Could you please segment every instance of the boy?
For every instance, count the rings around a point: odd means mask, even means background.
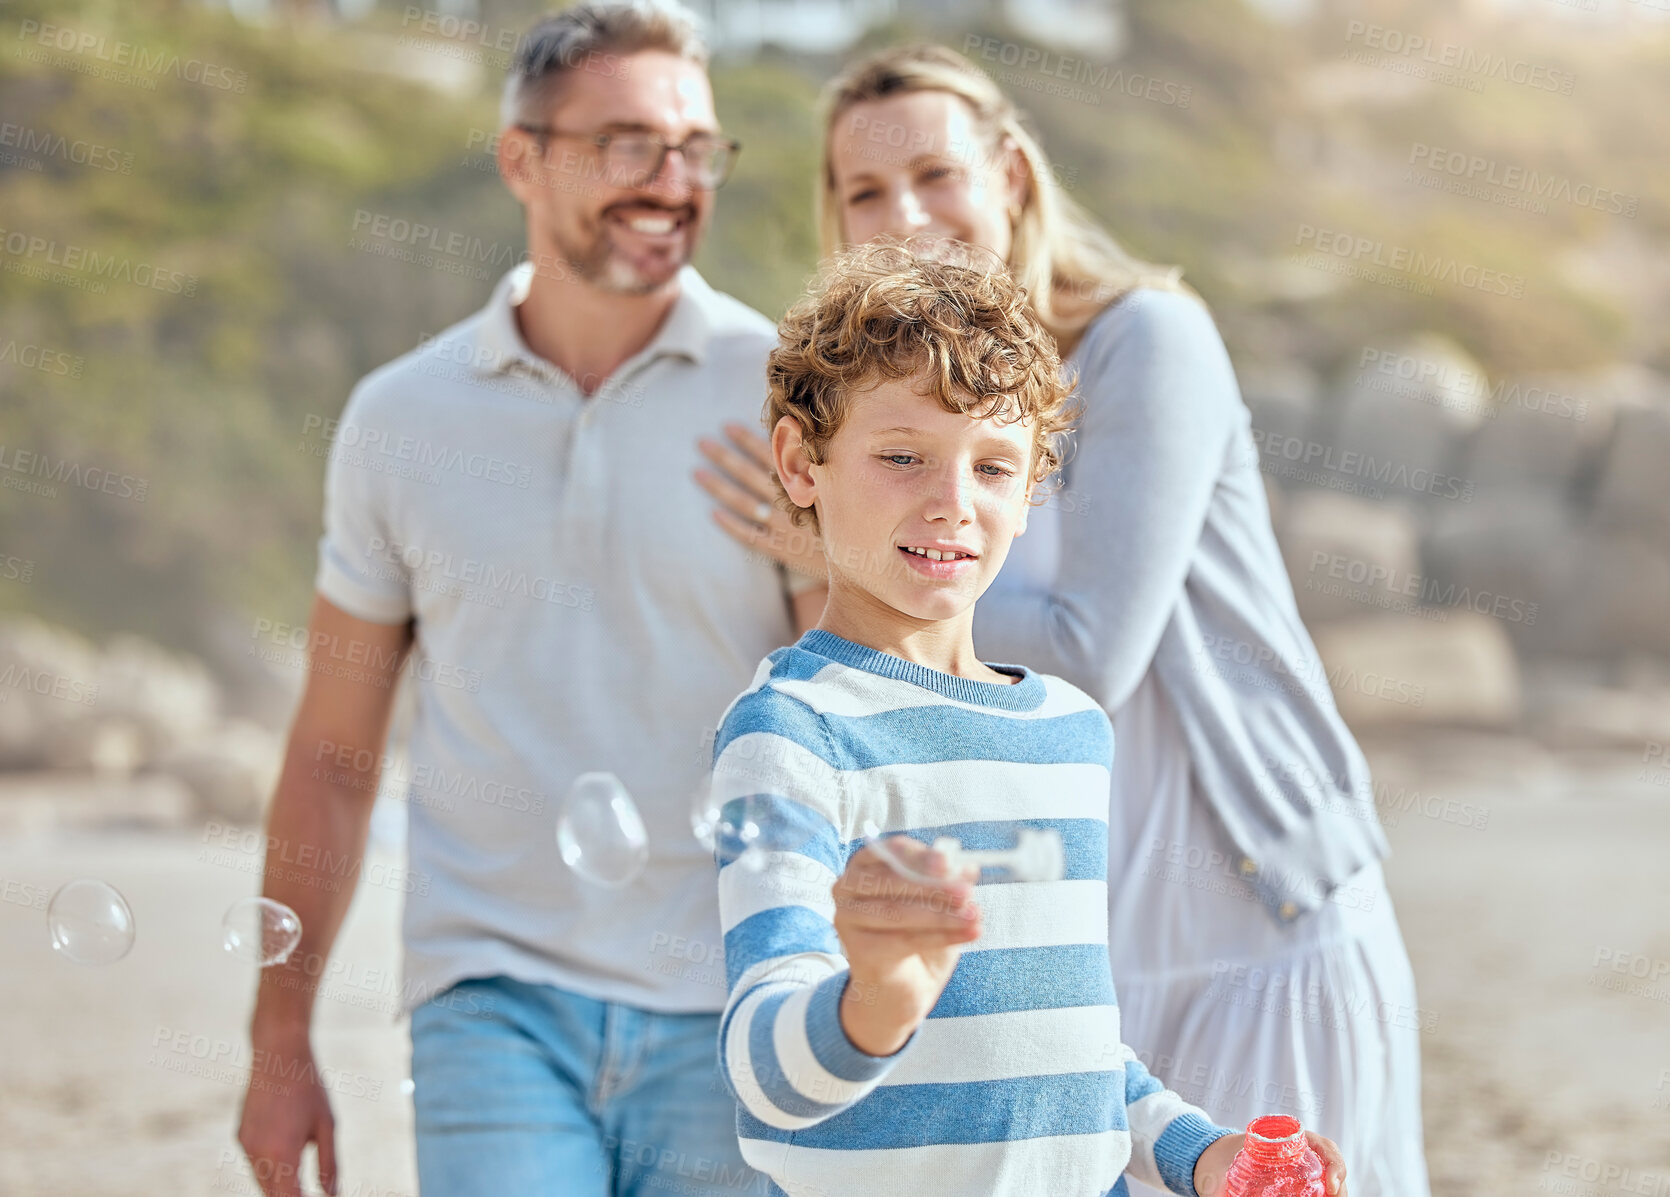
[[[1121,1042],[1106,946],[1106,845],[1112,726],[1093,699],[1057,677],[979,661],[972,646],[972,605],[997,574],[1040,481],[1056,472],[1056,437],[1072,425],[1056,350],[1006,274],[916,258],[899,246],[849,249],[782,323],[768,370],[767,416],[779,484],[798,522],[809,515],[829,555],[830,597],[820,624],[761,663],[751,687],[728,707],[716,737],[712,800],[725,811],[719,889],[730,995],[721,1025],[719,1056],[737,1101],[743,1156],[791,1197],[996,1194],[1090,1197],[1127,1192],[1123,1173],[1188,1197],[1213,1195],[1242,1139],[1162,1087]],[[952,877],[943,858],[918,842],[949,834],[973,849],[1006,846],[1024,826],[1060,833],[1067,869],[1063,880],[984,886],[976,903],[973,871]],[[923,885],[894,873],[859,839],[872,821],[911,871],[941,880]],[[1343,1194],[1344,1167],[1330,1141],[1309,1137],[1329,1165],[1328,1192]]]

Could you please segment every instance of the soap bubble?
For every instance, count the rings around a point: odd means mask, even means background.
[[[643,820],[622,782],[614,775],[603,771],[581,774],[569,789],[557,822],[557,840],[562,859],[579,877],[607,888],[625,887],[638,877],[648,860],[647,834]]]
[[[111,964],[123,958],[134,945],[135,923],[131,909],[121,894],[111,886],[97,880],[81,879],[66,883],[55,892],[48,905],[47,918],[54,949],[76,962],[91,965]]]
[[[760,827],[751,817],[752,799],[735,799],[723,805],[713,796],[711,776],[696,788],[691,797],[690,818],[692,830],[698,841],[711,853],[717,852],[727,861],[746,851],[760,836]]]
[[[722,820],[721,810],[713,798],[710,781],[705,780],[692,793],[690,808],[690,820],[692,831],[698,841],[710,854],[716,849],[716,833]]]
[[[223,918],[223,948],[238,958],[264,968],[284,963],[299,945],[302,934],[302,924],[296,912],[282,903],[263,897],[249,897],[234,903]]]
[[[755,808],[756,798],[731,799],[716,813],[715,836],[717,855],[721,863],[730,863],[756,873],[765,867],[767,857],[762,839],[761,818]]]
[[[760,827],[751,819],[744,819],[738,824],[725,823],[724,830],[743,846],[740,854],[735,861],[737,865],[752,872],[759,872],[765,868],[768,856],[760,842]]]

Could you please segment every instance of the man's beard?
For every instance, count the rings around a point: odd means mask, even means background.
[[[684,250],[664,267],[665,273],[652,277],[632,263],[624,252],[617,250],[606,217],[600,214],[595,223],[595,234],[588,240],[567,236],[555,227],[549,230],[552,244],[558,258],[574,275],[600,290],[617,294],[634,295],[649,294],[667,284],[690,259],[699,240],[699,228],[693,213],[685,229]]]

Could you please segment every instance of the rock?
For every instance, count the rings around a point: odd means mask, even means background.
[[[1461,440],[1484,418],[1485,405],[1478,394],[1483,369],[1453,342],[1433,334],[1422,334],[1392,348],[1366,348],[1343,383],[1333,430],[1312,435],[1321,445],[1308,467],[1324,469],[1365,497],[1402,495],[1423,499],[1461,499],[1467,486],[1459,473]]]
[[[1300,490],[1287,497],[1278,537],[1302,618],[1308,623],[1363,615],[1395,598],[1419,567],[1416,526],[1404,507],[1395,503],[1375,503],[1334,492]]]
[[[1468,611],[1450,611],[1444,621],[1417,621],[1399,615],[1369,616],[1322,625],[1313,635],[1341,713],[1352,728],[1417,724],[1503,728],[1513,725],[1520,715],[1519,672],[1512,645],[1500,621]]]
[[[1641,655],[1631,655],[1611,663],[1614,667],[1607,671],[1606,680],[1612,684],[1631,689],[1655,689],[1670,690],[1670,656],[1653,657]]]
[[[127,778],[139,769],[146,759],[146,741],[142,729],[132,721],[124,718],[105,718],[96,716],[59,723],[48,728],[41,740],[47,767],[58,770],[85,772],[113,778]]]
[[[207,663],[221,685],[224,715],[251,719],[266,726],[288,726],[298,705],[306,680],[306,670],[284,667],[264,659],[253,650],[256,646],[251,619],[222,611],[209,617],[201,631],[201,645]]]
[[[1420,588],[1424,602],[1452,608],[1461,607],[1502,620],[1517,644],[1527,651],[1544,652],[1558,648],[1548,607],[1563,595],[1564,559],[1582,540],[1574,518],[1562,498],[1544,488],[1516,488],[1483,495],[1471,504],[1444,504],[1434,514],[1433,524],[1421,547],[1425,575]]]
[[[198,740],[216,725],[221,707],[217,685],[205,667],[193,658],[173,654],[140,637],[123,634],[112,638],[99,665],[99,708],[104,717],[126,719],[139,729],[147,762],[157,760],[186,744]]]
[[[1527,722],[1540,742],[1555,748],[1616,748],[1636,756],[1644,767],[1670,768],[1670,686],[1632,687],[1600,684],[1575,678],[1545,676],[1526,683]]]
[[[47,758],[42,740],[43,735],[42,718],[31,700],[13,693],[0,694],[0,772],[47,767]]]
[[[1604,421],[1603,431],[1609,431],[1616,412],[1628,408],[1643,408],[1670,409],[1670,377],[1638,363],[1618,363],[1596,373],[1593,377],[1590,412],[1591,418],[1598,414]]]
[[[84,638],[30,617],[9,617],[0,622],[0,770],[43,768],[51,764],[49,744],[60,728],[91,718],[101,700],[97,650]]]
[[[1603,379],[1562,375],[1549,375],[1491,383],[1489,412],[1468,441],[1463,472],[1481,496],[1504,490],[1540,488],[1563,497],[1598,466],[1611,432],[1613,406],[1602,397],[1610,395]]]
[[[1619,656],[1649,651],[1670,655],[1670,552],[1657,540],[1630,533],[1589,526],[1554,551],[1547,551],[1548,567],[1553,576],[1546,610],[1549,642],[1560,651],[1578,655]]]
[[[1626,407],[1618,412],[1616,428],[1604,463],[1594,506],[1596,526],[1639,533],[1670,550],[1670,407],[1648,407]]]
[[[159,775],[146,775],[125,779],[59,772],[23,772],[0,775],[0,836],[38,835],[68,828],[104,829],[119,828],[179,828],[192,824],[196,803],[189,789],[175,778]]]
[[[1237,375],[1243,397],[1251,413],[1251,422],[1256,440],[1261,444],[1268,438],[1306,438],[1311,436],[1321,393],[1320,379],[1314,371],[1296,360],[1275,362],[1252,362],[1237,366]]]
[[[183,782],[195,797],[198,816],[241,825],[258,825],[277,781],[282,762],[283,742],[278,734],[249,720],[233,719],[217,725],[210,734],[172,750],[155,762],[155,770]]]

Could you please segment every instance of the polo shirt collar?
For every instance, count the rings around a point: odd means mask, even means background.
[[[476,351],[471,360],[477,371],[496,375],[518,365],[547,380],[562,376],[558,367],[537,355],[526,343],[515,320],[514,309],[526,296],[532,283],[534,263],[524,261],[509,271],[496,286],[486,306],[476,336]],[[716,295],[693,267],[686,264],[678,274],[679,296],[649,345],[622,364],[617,377],[662,355],[684,356],[699,365],[704,362],[712,328],[710,313]]]

